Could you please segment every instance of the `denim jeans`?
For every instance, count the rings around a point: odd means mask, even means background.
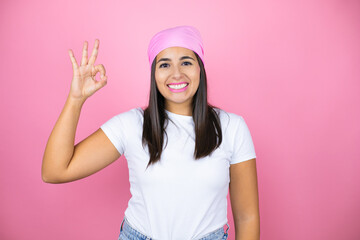
[[[118,240],[158,240],[160,239],[155,239],[142,233],[135,229],[129,224],[128,220],[124,216],[120,229],[120,234],[118,238]],[[227,228],[225,234],[223,227],[220,228],[209,233],[201,238],[196,240],[226,240],[228,237],[228,233],[227,233],[230,227],[227,222]]]

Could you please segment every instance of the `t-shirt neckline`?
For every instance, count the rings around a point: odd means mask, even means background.
[[[184,120],[185,121],[191,121],[193,120],[192,116],[183,115],[174,113],[169,111],[165,109],[166,112],[169,116],[170,118],[170,116],[175,118]]]

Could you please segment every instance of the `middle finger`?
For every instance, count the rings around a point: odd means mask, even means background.
[[[96,38],[94,47],[92,53],[92,54],[89,60],[88,64],[93,65],[94,65],[97,55],[98,55],[99,42],[98,38],[97,40]]]

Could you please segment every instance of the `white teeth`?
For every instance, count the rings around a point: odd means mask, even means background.
[[[172,85],[172,84],[167,86],[169,86],[169,88],[174,89],[179,89],[183,88],[189,84],[185,83],[183,84],[178,84]]]

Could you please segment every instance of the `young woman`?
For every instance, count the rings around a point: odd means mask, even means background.
[[[151,82],[149,104],[145,109],[135,108],[117,115],[106,122],[95,132],[74,146],[75,133],[81,109],[87,98],[106,85],[107,81],[104,65],[95,65],[99,47],[99,41],[95,40],[95,45],[89,60],[85,41],[80,67],[74,57],[73,52],[69,50],[74,72],[70,92],[64,107],[49,138],[43,157],[42,174],[43,181],[50,183],[61,183],[73,181],[86,177],[106,167],[124,154],[128,162],[131,197],[121,225],[119,239],[156,239],[160,240],[227,239],[229,227],[227,217],[227,194],[229,190],[237,240],[259,240],[260,225],[255,151],[249,130],[243,118],[210,105],[207,100],[207,83],[203,58],[204,52],[200,33],[196,28],[189,26],[178,26],[161,31],[154,35],[149,44],[148,55],[151,68]],[[101,81],[96,81],[95,76],[98,71],[101,75]],[[226,233],[222,227],[227,224]]]

